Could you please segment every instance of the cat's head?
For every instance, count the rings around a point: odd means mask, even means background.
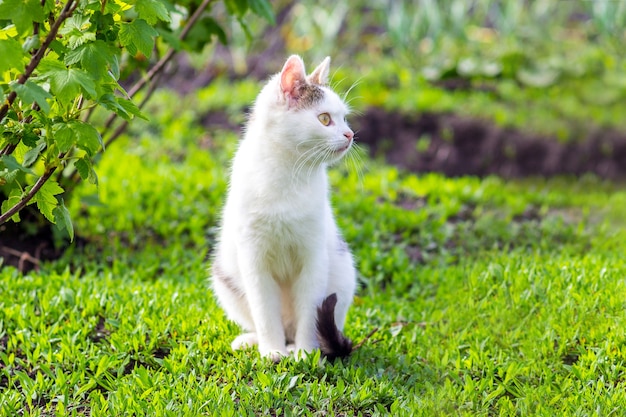
[[[294,54],[288,58],[281,71],[267,84],[265,100],[270,100],[269,112],[265,114],[267,121],[281,132],[281,139],[289,142],[284,144],[291,147],[303,163],[333,163],[345,155],[352,145],[354,134],[345,120],[350,110],[347,105],[328,85],[330,57],[326,58],[307,76],[302,58]]]

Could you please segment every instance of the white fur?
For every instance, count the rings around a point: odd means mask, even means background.
[[[257,344],[261,355],[277,360],[288,353],[287,343],[294,344],[297,353],[309,352],[318,346],[316,335],[316,308],[327,295],[337,292],[338,300],[335,316],[338,327],[342,329],[355,289],[355,271],[351,254],[340,236],[329,203],[326,167],[344,156],[352,142],[352,132],[344,120],[349,110],[340,97],[327,87],[329,58],[325,60],[305,79],[303,62],[298,56],[288,58],[282,72],[271,78],[257,98],[242,141],[233,160],[229,191],[223,213],[220,237],[213,263],[213,288],[219,302],[229,317],[247,331],[232,342],[233,349]],[[302,82],[319,86],[324,92],[322,101],[315,105],[300,108],[292,87]],[[324,126],[317,117],[326,112],[333,118],[330,126]],[[216,276],[218,271],[230,281],[228,285]]]

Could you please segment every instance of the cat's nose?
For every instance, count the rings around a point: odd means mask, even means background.
[[[349,142],[350,141],[353,139],[354,133],[350,130],[343,134]]]

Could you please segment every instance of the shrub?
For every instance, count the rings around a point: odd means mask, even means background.
[[[73,226],[63,199],[68,199],[76,183],[82,180],[98,183],[94,165],[97,154],[119,135],[129,121],[137,117],[145,118],[140,109],[152,90],[148,91],[139,105],[133,101],[133,96],[156,78],[178,50],[200,50],[213,35],[226,44],[226,35],[220,24],[209,12],[213,2],[204,0],[199,4],[193,1],[147,0],[108,1],[104,0],[68,0],[64,3],[52,0],[0,0],[0,95],[0,194],[3,198],[0,210],[0,224],[9,220],[20,221],[19,211],[33,203],[44,217],[73,238]],[[244,26],[243,19],[249,10],[272,22],[273,16],[268,0],[227,0],[220,19],[234,17]],[[119,82],[123,77],[141,71],[140,80],[127,91]],[[92,115],[97,111],[103,111],[109,116],[97,118]]]

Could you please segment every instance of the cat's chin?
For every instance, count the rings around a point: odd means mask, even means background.
[[[332,154],[332,162],[336,162],[343,158],[348,152],[351,146],[351,144],[347,145],[334,150]]]

